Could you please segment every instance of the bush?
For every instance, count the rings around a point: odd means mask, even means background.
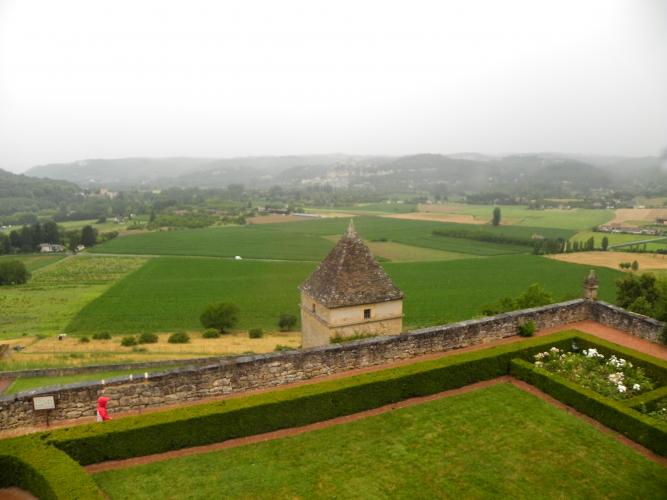
[[[255,339],[264,337],[264,333],[263,329],[259,328],[254,328],[249,330],[249,338]]]
[[[190,342],[190,338],[188,334],[184,332],[176,332],[169,336],[168,341],[169,343],[176,344],[183,344],[188,343]]]
[[[137,340],[135,336],[126,336],[121,339],[121,345],[127,347],[129,347],[137,345]]]
[[[85,336],[81,337],[80,336],[79,342],[82,343],[89,343],[90,341],[89,337]]]
[[[667,324],[666,322],[661,333],[659,337],[660,342],[664,345],[667,345]]]
[[[201,324],[206,328],[211,328],[216,329],[222,333],[231,328],[238,322],[239,316],[239,309],[236,305],[227,303],[220,303],[216,304],[209,304],[200,317]]]
[[[99,333],[93,334],[92,337],[95,340],[107,340],[111,339],[111,337],[110,333],[106,332],[101,332]]]
[[[535,324],[532,320],[527,322],[519,325],[518,330],[518,335],[522,336],[523,337],[529,337],[533,336],[534,333],[536,328]]]
[[[203,338],[210,339],[218,338],[221,336],[220,335],[219,331],[215,329],[209,328],[204,331],[202,335]]]
[[[0,285],[11,285],[24,284],[29,280],[31,275],[24,263],[18,260],[9,260],[11,261],[0,262]]]
[[[279,316],[278,325],[281,331],[291,331],[295,327],[297,323],[297,319],[295,315],[287,313],[284,313]]]
[[[47,445],[33,436],[25,436],[18,438],[0,441],[0,488],[12,486],[17,486],[29,491],[42,500],[60,499],[103,499],[103,495],[90,475],[78,464],[64,452],[52,446]]]
[[[146,344],[157,343],[158,341],[158,337],[156,334],[152,333],[144,332],[139,336],[138,341],[139,344]]]

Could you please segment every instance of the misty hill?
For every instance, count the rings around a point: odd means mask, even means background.
[[[0,215],[6,215],[18,212],[27,212],[36,213],[40,210],[47,209],[56,209],[62,204],[81,197],[79,186],[65,181],[31,177],[24,175],[18,175],[0,169]]]
[[[331,165],[343,159],[345,155],[305,155],[299,156],[255,157],[227,158],[222,159],[181,157],[169,158],[133,158],[111,159],[91,159],[68,163],[48,164],[34,167],[25,172],[31,176],[43,176],[70,181],[82,186],[147,187],[153,186],[160,187],[180,186],[195,187],[221,187],[234,183],[252,183],[259,179],[293,167],[308,165]]]
[[[242,184],[252,188],[266,188],[276,185],[287,187],[316,186],[320,185],[343,188],[357,188],[385,192],[407,191],[452,192],[497,192],[536,196],[578,195],[601,189],[667,189],[667,178],[657,157],[633,158],[559,154],[554,153],[518,154],[497,157],[472,153],[462,153],[453,155],[421,154],[397,157],[339,155],[307,155],[252,157],[213,159],[191,158],[136,158],[80,161],[71,163],[45,165],[29,169],[28,174],[69,180],[83,186],[110,186],[118,188],[225,187],[231,184]]]

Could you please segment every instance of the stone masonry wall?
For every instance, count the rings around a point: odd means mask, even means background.
[[[49,417],[51,421],[71,419],[94,415],[97,398],[102,394],[111,398],[109,406],[111,413],[145,409],[175,403],[188,402],[260,388],[266,388],[332,374],[357,368],[378,365],[421,355],[446,351],[515,335],[519,324],[533,320],[538,329],[547,328],[587,319],[591,316],[591,302],[580,299],[542,307],[511,312],[487,318],[422,329],[402,334],[302,350],[231,358],[222,358],[206,366],[195,366],[150,374],[145,378],[130,380],[128,376],[111,379],[103,385],[99,382],[88,382],[40,389],[0,398],[0,430],[45,423],[46,414],[33,411],[32,397],[54,395],[57,409],[51,411]]]
[[[658,342],[664,326],[664,324],[658,320],[634,313],[602,301],[598,301],[591,304],[591,319],[601,324],[615,328],[652,342]]]

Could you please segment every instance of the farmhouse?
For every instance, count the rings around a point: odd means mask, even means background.
[[[301,299],[302,343],[304,348],[329,344],[332,338],[346,338],[364,335],[389,335],[401,333],[403,312],[402,304],[403,294],[377,262],[369,249],[358,236],[351,221],[348,229],[331,252],[305,282],[300,285]]]
[[[47,253],[62,252],[66,251],[65,247],[61,245],[57,244],[47,243],[42,243],[38,245],[38,248],[41,253]]]

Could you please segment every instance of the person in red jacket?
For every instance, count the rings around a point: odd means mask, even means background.
[[[97,418],[97,422],[103,422],[111,419],[108,413],[107,408],[107,404],[110,398],[106,397],[98,397]]]

